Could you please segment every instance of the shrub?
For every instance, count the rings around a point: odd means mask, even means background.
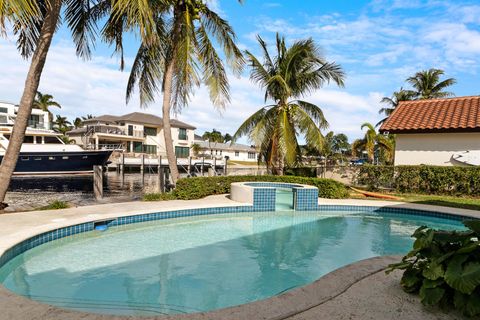
[[[476,196],[480,195],[480,167],[451,167],[429,166],[378,166],[366,165],[360,167],[357,177],[357,184],[365,185],[370,189],[377,189],[380,187],[395,188],[398,192],[407,193],[421,193],[445,195],[456,195],[458,194]]]
[[[437,231],[424,226],[417,229],[413,235],[415,239],[413,249],[404,257],[400,263],[390,265],[386,273],[398,269],[404,271],[401,281],[401,285],[406,292],[419,294],[422,303],[426,305],[439,305],[444,308],[456,308],[468,316],[480,315],[480,220],[470,220],[463,223],[470,230],[466,231]]]
[[[344,185],[336,181],[329,179],[312,178],[292,176],[217,176],[215,177],[200,177],[186,178],[178,180],[176,187],[172,192],[157,196],[152,194],[145,195],[144,200],[148,201],[177,199],[188,200],[204,198],[206,196],[230,193],[230,184],[235,182],[256,181],[266,181],[304,184],[316,186],[319,190],[319,197],[326,198],[345,198],[349,195],[348,191]]]
[[[39,208],[39,210],[52,210],[69,208],[70,206],[67,202],[63,201],[56,200],[51,203],[45,206]]]
[[[296,168],[289,168],[285,169],[285,175],[290,176],[312,177],[317,177],[317,168],[309,167],[298,167]]]

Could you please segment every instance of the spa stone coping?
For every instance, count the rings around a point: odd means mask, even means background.
[[[284,319],[316,307],[342,293],[356,283],[382,270],[389,264],[399,260],[399,256],[387,256],[363,260],[330,272],[313,283],[267,299],[246,304],[208,312],[180,315],[144,317],[104,315],[67,310],[34,301],[18,295],[9,291],[0,285],[0,309],[2,313],[1,317],[14,320],[21,319],[55,320],[66,319],[103,320],[126,319],[263,319]],[[217,195],[198,200],[179,200],[159,202],[133,202],[97,205],[57,210],[36,211],[4,214],[0,216],[0,224],[2,231],[0,238],[0,255],[9,248],[27,239],[39,234],[60,228],[83,223],[127,216],[176,210],[215,207],[227,207],[250,206],[229,199],[227,195]],[[319,206],[341,205],[353,206],[390,207],[429,211],[475,218],[480,218],[480,211],[399,202],[347,199],[343,200],[325,199],[319,199]]]

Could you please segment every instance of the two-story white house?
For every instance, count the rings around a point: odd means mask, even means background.
[[[51,125],[49,121],[49,114],[48,112],[33,108],[32,110],[28,125],[29,128],[51,130]],[[13,103],[5,102],[0,101],[0,125],[11,126],[14,124],[17,112],[19,107]]]
[[[135,112],[120,116],[108,115],[104,115],[85,120],[83,127],[68,132],[68,136],[78,144],[82,145],[87,148],[102,149],[115,147],[121,149],[129,153],[143,153],[162,156],[166,156],[162,118],[146,113]],[[194,131],[196,127],[175,119],[171,120],[173,143],[177,158],[186,158],[190,156],[191,146],[194,140]]]
[[[207,140],[203,140],[201,136],[195,136],[195,144],[199,146],[198,156],[205,156],[213,158],[223,159],[227,156],[229,160],[256,163],[258,158],[258,153],[255,147],[247,145],[235,143],[227,143],[211,142]]]

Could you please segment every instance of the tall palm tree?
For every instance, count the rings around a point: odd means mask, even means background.
[[[455,95],[452,92],[444,91],[447,87],[454,85],[457,81],[453,78],[449,78],[441,81],[440,77],[444,75],[444,71],[439,69],[431,69],[418,72],[413,76],[408,78],[407,81],[414,89],[413,94],[416,98],[421,99],[427,99],[444,98]]]
[[[381,103],[386,105],[386,107],[382,107],[379,111],[379,114],[385,114],[386,117],[379,121],[375,126],[378,127],[382,125],[388,118],[393,112],[398,105],[400,101],[406,101],[413,100],[416,94],[410,90],[405,90],[401,87],[400,90],[393,93],[392,97],[382,97]]]
[[[356,139],[352,145],[352,149],[355,155],[360,151],[366,151],[368,158],[369,162],[373,164],[375,157],[375,153],[377,152],[383,156],[388,163],[393,163],[393,160],[395,144],[394,136],[390,135],[386,136],[377,132],[372,124],[368,123],[364,123],[361,127],[363,131],[366,127],[366,131],[363,139]]]
[[[3,203],[8,186],[15,167],[23,140],[37,90],[53,37],[61,20],[65,21],[71,31],[73,40],[76,46],[76,54],[87,59],[90,55],[90,45],[95,35],[95,24],[93,18],[100,18],[100,16],[89,18],[92,0],[79,0],[75,1],[65,0],[2,0],[0,4],[0,31],[6,31],[7,22],[11,22],[13,26],[13,31],[17,36],[17,42],[20,53],[24,58],[30,58],[30,66],[26,77],[24,89],[20,100],[19,107],[9,144],[0,166],[0,211],[5,205]],[[97,4],[109,2],[105,0],[96,0]],[[103,12],[108,15],[108,10]],[[63,13],[63,19],[59,19]]]
[[[320,151],[323,144],[323,137],[320,129],[328,128],[328,123],[319,107],[311,103],[298,99],[320,88],[326,83],[333,81],[339,86],[344,86],[344,73],[339,65],[327,62],[320,53],[320,49],[312,39],[297,41],[287,48],[284,38],[277,34],[276,41],[276,55],[273,59],[267,49],[267,44],[261,37],[257,36],[258,41],[263,52],[263,62],[259,61],[253,54],[247,51],[246,55],[251,68],[250,79],[262,87],[265,91],[265,102],[270,99],[273,103],[263,107],[248,118],[239,128],[232,138],[234,142],[240,137],[246,135],[260,148],[260,155],[273,173],[282,174],[284,165],[293,165],[298,159],[300,155],[300,148],[297,138],[297,134],[303,135],[308,146]]]
[[[133,64],[127,87],[127,102],[134,89],[138,85],[141,104],[145,105],[154,100],[155,94],[159,91],[163,92],[162,113],[166,152],[173,181],[175,183],[179,176],[172,138],[170,120],[170,114],[172,110],[179,111],[186,106],[195,88],[203,82],[209,90],[211,99],[215,107],[224,107],[230,100],[228,79],[224,65],[212,41],[216,40],[218,47],[222,50],[228,64],[236,74],[240,74],[243,63],[243,58],[241,52],[235,44],[236,36],[229,23],[211,9],[210,5],[202,0],[164,0],[151,3],[147,1],[138,2],[135,6],[130,5],[131,0],[117,0],[113,7],[115,13],[125,16],[126,25],[139,27],[143,39]],[[163,22],[167,13],[169,18],[168,24]]]
[[[53,119],[53,116],[50,110],[49,111],[49,107],[54,106],[60,108],[61,108],[61,105],[57,102],[53,100],[53,96],[49,94],[43,94],[39,91],[37,91],[35,100],[34,100],[33,104],[33,108],[39,109],[43,111],[48,112],[49,120],[49,125],[50,127]]]
[[[210,142],[216,142],[220,143],[224,142],[224,138],[221,132],[216,130],[216,129],[211,130],[213,131],[206,131],[202,136],[202,138],[209,141]]]
[[[77,129],[83,126],[83,122],[82,118],[78,117],[76,117],[73,122],[73,126],[76,130]]]
[[[60,128],[68,128],[71,126],[71,122],[66,119],[68,118],[57,115],[55,121],[53,122],[54,128],[57,132],[63,132],[61,131],[62,129]]]

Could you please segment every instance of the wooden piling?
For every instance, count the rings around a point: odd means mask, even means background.
[[[224,166],[223,170],[224,172],[223,171],[224,176],[227,176],[227,161],[228,161],[226,157],[224,160]]]
[[[204,175],[204,169],[205,157],[202,157],[201,173],[202,178]]]
[[[94,193],[95,199],[99,200],[103,198],[103,170],[102,166],[97,165],[93,167],[94,173],[93,179],[94,187]]]
[[[122,151],[120,158],[120,170],[122,173],[122,174],[124,173],[125,163],[125,157],[123,152]]]
[[[143,154],[141,154],[141,162],[140,169],[142,176],[144,173],[145,159],[145,155]]]

